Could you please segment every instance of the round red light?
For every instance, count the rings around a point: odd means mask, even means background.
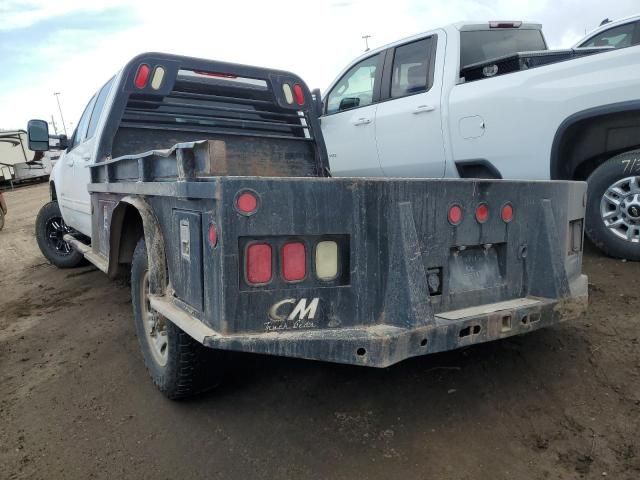
[[[479,223],[483,223],[487,221],[489,217],[489,208],[487,204],[483,203],[477,206],[476,213],[475,212],[476,219]]]
[[[211,223],[209,226],[208,237],[209,243],[211,247],[215,247],[217,244],[217,239],[218,235],[217,230],[215,224]]]
[[[501,214],[502,220],[506,223],[508,223],[512,221],[513,217],[513,208],[511,204],[505,204],[502,208]]]
[[[252,214],[257,210],[258,202],[256,195],[250,192],[244,192],[237,197],[236,202],[236,206],[239,212],[246,214]]]
[[[456,225],[460,224],[462,220],[463,214],[462,208],[458,205],[453,205],[449,208],[448,215],[448,220],[452,225]]]

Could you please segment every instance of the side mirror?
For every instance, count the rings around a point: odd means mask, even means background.
[[[358,107],[360,103],[360,98],[356,97],[346,97],[341,100],[341,101],[339,105],[339,111],[340,111],[352,108]]]
[[[58,142],[57,149],[61,150],[65,150],[69,147],[69,142],[67,136],[61,133],[58,137]]]
[[[321,92],[319,88],[318,88],[311,90],[311,93],[315,108],[317,116],[321,116],[323,112],[322,106],[323,108],[322,101]]]
[[[30,150],[40,152],[49,151],[49,140],[48,123],[43,120],[29,120],[27,129],[28,137],[28,146]]]

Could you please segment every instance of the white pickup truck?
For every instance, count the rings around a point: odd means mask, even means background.
[[[346,176],[469,177],[522,179],[576,179],[589,181],[586,230],[592,241],[607,254],[640,261],[640,67],[640,46],[615,50],[610,47],[549,51],[539,24],[518,22],[457,23],[411,37],[368,52],[348,65],[328,88],[323,98],[321,120],[333,174]]]

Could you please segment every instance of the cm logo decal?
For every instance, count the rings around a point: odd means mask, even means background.
[[[287,298],[276,303],[269,309],[269,317],[272,321],[277,322],[300,320],[314,320],[319,304],[319,298],[313,298],[310,302],[305,298],[298,300],[291,298]],[[292,305],[296,305],[292,308],[290,306]]]

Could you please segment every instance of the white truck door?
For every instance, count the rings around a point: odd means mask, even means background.
[[[94,161],[98,125],[114,80],[112,77],[92,99],[87,106],[83,114],[72,139],[72,143],[69,150],[61,161],[63,161],[63,184],[62,192],[64,201],[59,203],[66,223],[73,228],[90,237],[92,229],[90,195],[88,191],[88,185],[90,181],[90,163]]]
[[[395,47],[388,52],[381,88],[381,99],[376,112],[376,139],[381,166],[386,176],[401,177],[428,177],[439,178],[444,176],[445,168],[445,154],[442,127],[441,104],[442,75],[444,67],[444,35],[433,35]]]
[[[348,70],[332,88],[325,98],[324,114],[321,118],[322,129],[326,144],[332,173],[338,176],[384,176],[379,161],[375,138],[375,119],[377,106],[375,102],[377,82],[380,77],[383,53],[378,53],[361,61]]]
[[[87,105],[71,138],[67,152],[60,159],[60,169],[56,178],[56,191],[60,209],[66,224],[86,235],[90,235],[91,229],[91,209],[87,187],[87,183],[82,184],[81,174],[77,171],[86,163],[86,159],[91,155],[91,147],[86,140],[87,131],[96,100],[95,95]]]

